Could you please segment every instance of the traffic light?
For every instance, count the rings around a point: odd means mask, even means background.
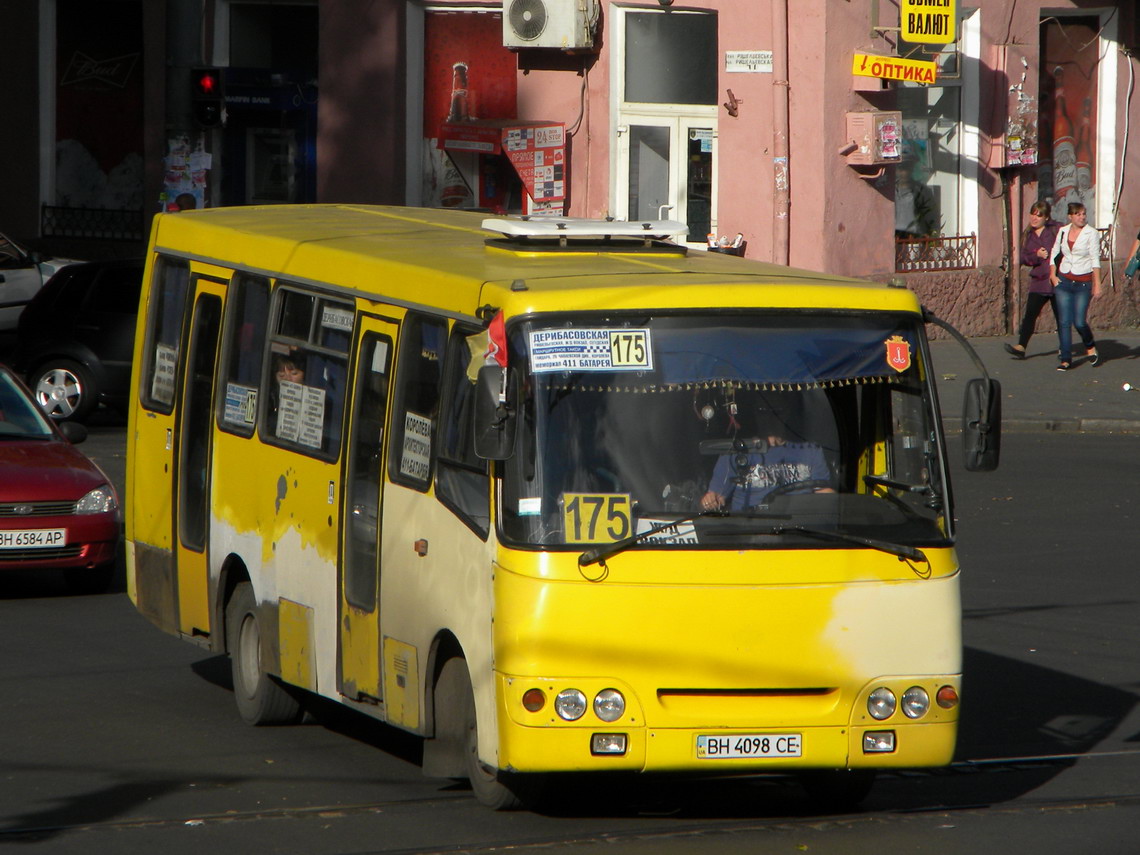
[[[224,88],[221,69],[214,67],[200,67],[191,69],[191,91],[194,115],[197,122],[200,126],[208,128],[217,127],[223,123],[224,111]]]

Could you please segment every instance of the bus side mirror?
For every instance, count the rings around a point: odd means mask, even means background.
[[[485,365],[479,369],[475,391],[474,424],[474,436],[475,452],[478,457],[491,460],[505,460],[510,458],[514,451],[517,422],[516,418],[519,395],[518,372],[496,365]]]
[[[967,382],[964,400],[962,426],[964,465],[967,471],[993,471],[999,466],[1001,429],[1001,389],[998,380],[975,378]]]

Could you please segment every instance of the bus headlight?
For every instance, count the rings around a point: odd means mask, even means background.
[[[586,696],[578,689],[564,689],[557,696],[554,703],[557,714],[566,721],[576,721],[585,713],[587,706]]]
[[[873,719],[880,720],[885,720],[894,714],[897,706],[897,698],[889,688],[881,687],[870,692],[867,703],[868,712]]]
[[[604,689],[597,694],[593,702],[594,711],[598,718],[605,722],[613,722],[621,718],[624,713],[626,705],[623,695],[616,689]]]
[[[902,700],[902,710],[907,717],[913,719],[921,718],[928,712],[930,705],[930,699],[928,693],[922,688],[918,686],[912,686],[903,693]]]

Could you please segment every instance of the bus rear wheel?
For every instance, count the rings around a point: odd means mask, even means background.
[[[260,655],[260,624],[255,596],[251,585],[245,581],[236,587],[226,609],[227,646],[230,654],[234,695],[241,718],[250,725],[290,724],[301,720],[302,710],[299,701],[284,687],[262,669]]]
[[[478,727],[473,692],[466,661],[461,658],[452,658],[445,663],[435,686],[436,736],[457,745],[462,754],[462,767],[469,782],[474,796],[481,804],[495,810],[514,810],[524,806],[524,791],[530,793],[537,783],[490,768],[481,763],[478,756]]]

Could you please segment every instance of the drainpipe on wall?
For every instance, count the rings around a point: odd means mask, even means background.
[[[772,0],[773,41],[774,131],[773,154],[774,178],[773,211],[773,261],[778,264],[788,265],[790,253],[790,197],[788,145],[789,127],[788,35],[788,0]]]
[[[1007,295],[1006,326],[1008,332],[1017,333],[1021,302],[1020,246],[1022,198],[1022,188],[1019,173],[1015,170],[1006,191],[1005,213],[1003,217],[1006,232],[1004,243],[1004,259],[1008,285],[1006,291]]]

